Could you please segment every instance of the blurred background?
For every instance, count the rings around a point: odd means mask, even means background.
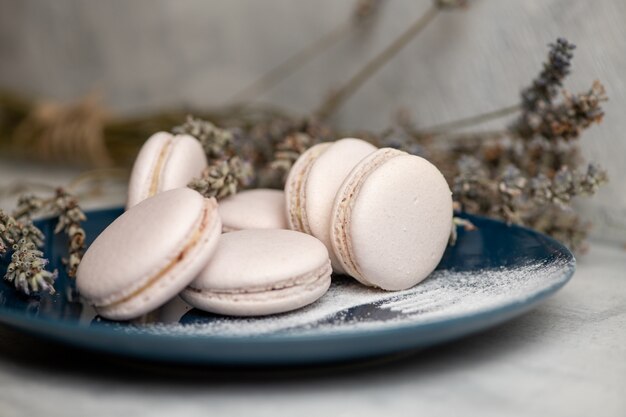
[[[355,1],[347,0],[294,1],[290,0],[190,0],[172,1],[158,0],[112,1],[81,0],[0,0],[0,89],[34,100],[73,102],[95,93],[109,115],[134,116],[169,109],[212,109],[236,102],[242,90],[268,71],[329,33],[341,33],[312,59],[262,93],[254,95],[254,101],[274,105],[295,114],[307,114],[316,109],[325,98],[383,50],[430,7],[432,1],[382,0],[379,11],[364,24],[345,30],[345,24],[354,15]],[[546,46],[560,36],[577,45],[572,71],[564,87],[574,92],[587,90],[594,80],[600,79],[608,91],[604,122],[585,131],[580,142],[586,160],[600,162],[608,171],[611,181],[593,198],[577,203],[585,216],[595,223],[594,237],[623,243],[626,239],[626,187],[621,179],[626,173],[626,81],[626,3],[622,0],[587,1],[583,0],[471,0],[465,9],[442,13],[362,85],[328,120],[338,128],[381,131],[388,127],[397,111],[403,108],[417,126],[428,127],[517,104],[520,92],[535,76],[546,58]],[[65,183],[79,168],[31,163],[0,153],[0,185],[26,179]],[[504,117],[479,128],[504,126],[511,120]],[[123,202],[122,192],[109,203]]]

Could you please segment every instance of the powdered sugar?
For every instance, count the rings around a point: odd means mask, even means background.
[[[468,316],[523,302],[566,281],[567,276],[564,272],[569,260],[561,258],[547,262],[535,263],[507,268],[475,270],[466,272],[450,270],[435,271],[427,280],[408,290],[397,292],[387,292],[363,286],[350,278],[336,277],[327,294],[311,306],[289,313],[257,318],[237,318],[203,314],[195,310],[188,311],[178,323],[165,324],[161,323],[139,326],[124,326],[124,331],[157,334],[207,336],[231,336],[252,337],[264,335],[294,335],[360,331],[364,329],[423,324]],[[179,308],[179,317],[186,311]]]

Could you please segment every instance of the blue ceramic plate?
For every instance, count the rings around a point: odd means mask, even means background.
[[[23,330],[79,347],[144,359],[183,363],[256,365],[317,363],[371,357],[424,347],[458,338],[491,327],[524,313],[561,288],[574,273],[575,259],[563,245],[548,237],[524,228],[507,226],[500,222],[479,217],[467,216],[478,227],[477,231],[460,233],[457,245],[448,248],[437,270],[421,284],[409,290],[394,293],[365,288],[347,277],[335,277],[328,293],[316,303],[299,311],[261,318],[238,318],[217,316],[191,309],[177,298],[141,322],[127,323],[110,322],[97,317],[89,306],[71,300],[72,282],[61,273],[56,285],[57,295],[27,298],[18,294],[8,282],[0,282],[0,321]],[[45,249],[53,267],[63,270],[61,260],[66,245],[62,237],[52,236],[53,221],[44,220],[38,224],[48,237]],[[89,212],[85,228],[91,240],[122,213],[121,208]],[[0,266],[0,273],[4,275],[7,259]]]

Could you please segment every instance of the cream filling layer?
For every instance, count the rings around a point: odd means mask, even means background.
[[[202,214],[198,223],[194,226],[192,235],[180,251],[162,268],[154,275],[150,277],[138,287],[125,294],[113,295],[114,301],[103,300],[99,302],[94,299],[92,302],[96,308],[111,308],[119,305],[139,296],[158,283],[161,279],[175,268],[186,256],[190,252],[198,245],[206,230],[210,230],[218,217],[210,214],[216,213],[217,207],[217,202],[213,199],[207,199],[204,205]]]
[[[153,169],[151,173],[149,184],[148,193],[145,197],[147,198],[156,195],[159,190],[160,181],[163,170],[168,156],[169,156],[171,149],[173,145],[174,138],[172,137],[165,143],[159,153],[157,160]]]
[[[316,289],[323,283],[330,279],[332,268],[329,260],[324,265],[313,271],[285,280],[266,286],[253,286],[245,288],[227,289],[201,289],[189,286],[184,290],[191,293],[195,293],[203,298],[210,300],[231,301],[235,302],[239,300],[252,301],[263,301],[271,299],[282,298],[287,291],[294,292],[289,290],[299,291],[309,288]]]
[[[335,244],[336,254],[347,273],[366,285],[371,286],[376,286],[368,281],[361,271],[355,258],[354,250],[352,241],[349,236],[349,230],[351,226],[351,218],[353,209],[359,193],[363,185],[371,173],[391,159],[397,156],[406,155],[406,153],[402,151],[394,149],[382,149],[374,153],[371,160],[359,167],[358,171],[352,174],[350,180],[346,185],[341,196],[340,204],[337,206],[332,223],[332,238]]]

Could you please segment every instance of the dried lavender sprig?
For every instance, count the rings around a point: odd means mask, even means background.
[[[450,236],[449,241],[449,245],[453,247],[456,243],[458,238],[458,232],[457,228],[462,227],[466,231],[473,231],[478,229],[470,220],[458,217],[453,215],[453,222]]]
[[[52,210],[59,217],[55,228],[54,233],[64,232],[68,239],[68,257],[63,259],[69,277],[75,277],[78,266],[83,256],[85,243],[85,232],[81,225],[87,218],[78,203],[77,198],[62,188],[56,190],[56,195],[52,203]]]
[[[542,119],[542,113],[550,110],[554,99],[558,94],[564,79],[570,72],[571,61],[573,56],[572,52],[576,47],[563,38],[558,38],[556,42],[549,45],[548,61],[543,64],[543,69],[531,85],[521,92],[521,104],[516,104],[492,111],[419,129],[416,133],[422,136],[440,136],[452,130],[485,122],[507,116],[520,110],[524,111],[512,128],[523,137],[531,137],[537,131]],[[453,7],[456,2],[451,0]],[[440,3],[448,3],[444,0]]]
[[[29,219],[19,221],[0,210],[0,256],[5,254],[11,248],[13,253],[4,278],[13,283],[17,289],[28,295],[33,292],[46,291],[52,294],[56,291],[53,287],[57,274],[56,270],[51,272],[45,269],[48,262],[37,248],[43,244],[44,235],[39,229],[35,227]]]
[[[535,80],[534,78],[531,86],[523,90],[521,94],[522,98],[522,104],[525,110],[530,111],[534,111],[540,107],[548,105],[556,97],[563,81],[570,72],[571,61],[573,57],[573,51],[576,46],[563,38],[558,38],[555,43],[549,45],[550,49],[548,55],[548,60],[543,65],[543,69]]]
[[[21,238],[33,243],[37,247],[42,247],[44,242],[45,237],[42,231],[34,225],[30,219],[26,220],[22,220],[19,225],[20,233]]]
[[[44,237],[43,233],[36,227],[35,227],[30,219],[19,221],[12,216],[7,214],[2,210],[0,210],[0,256],[5,254],[9,248],[17,244],[20,240],[24,239],[28,242],[32,242],[37,247],[43,246]]]
[[[300,132],[296,132],[286,136],[283,140],[276,145],[276,150],[274,153],[274,159],[270,164],[270,168],[283,172],[285,176],[301,154],[314,144],[313,138],[308,134]]]
[[[40,198],[33,194],[24,194],[19,197],[17,202],[17,206],[12,215],[15,219],[19,220],[23,218],[27,218],[30,219],[37,212],[42,209],[45,203],[43,199]]]
[[[236,156],[231,158],[215,161],[204,171],[201,177],[193,180],[188,186],[193,189],[199,192],[206,197],[213,197],[220,199],[236,193],[240,187],[244,187],[251,181],[252,175],[252,169],[249,163]]]
[[[585,248],[582,244],[588,228],[577,216],[564,214],[571,212],[570,203],[573,197],[581,195],[592,195],[607,179],[606,172],[595,164],[590,164],[585,171],[573,171],[563,166],[551,179],[543,173],[531,178],[527,174],[511,164],[499,174],[491,174],[484,162],[472,156],[464,156],[458,162],[458,174],[454,182],[453,189],[457,208],[473,213],[490,215],[508,222],[529,226],[560,239],[574,249]],[[552,224],[558,219],[558,226]]]
[[[562,209],[555,205],[548,205],[542,210],[540,215],[537,215],[528,219],[527,226],[539,231],[547,234],[562,242],[572,249],[583,254],[587,249],[587,245],[585,241],[590,228],[590,223],[582,220],[579,215],[572,210],[568,210]]]
[[[51,294],[55,294],[54,283],[58,275],[56,270],[51,272],[46,270],[47,260],[43,258],[43,253],[35,245],[32,241],[23,238],[13,245],[14,252],[11,257],[11,263],[8,265],[6,274],[4,278],[14,284],[15,288],[29,296],[32,292],[46,291]]]
[[[570,140],[578,138],[582,132],[593,124],[601,122],[604,114],[600,104],[608,100],[604,87],[600,82],[596,80],[590,89],[584,93],[572,94],[564,91],[564,98],[563,102],[557,105],[547,108],[536,116],[529,125],[533,133],[537,133],[548,139],[555,139],[560,138],[566,140]]]
[[[507,221],[507,223],[523,224],[523,210],[525,189],[528,182],[519,169],[513,165],[508,165],[505,169],[500,178],[498,184],[498,190],[500,198],[500,202],[493,205],[492,212],[499,213],[501,217]]]
[[[15,219],[15,218],[7,214],[2,210],[0,208],[0,256],[5,254],[11,246],[12,247],[21,237],[21,232],[19,227],[19,223]]]
[[[530,180],[530,196],[538,205],[542,205],[552,203],[562,208],[567,206],[574,197],[582,195],[591,195],[595,193],[600,186],[608,182],[608,177],[606,171],[596,164],[588,164],[587,170],[584,172],[573,171],[565,166],[557,172],[552,180],[548,179],[543,173]]]
[[[59,218],[54,231],[55,235],[63,231],[68,236],[68,257],[63,259],[69,277],[75,277],[78,265],[84,252],[85,232],[80,224],[87,219],[79,205],[76,197],[63,188],[58,188],[54,198],[45,200],[34,195],[24,195],[19,198],[17,207],[13,214],[13,218],[20,219],[23,224],[23,236],[29,237],[38,247],[43,243],[43,235],[40,230],[33,226],[30,219],[38,212],[49,213]]]
[[[228,130],[219,128],[212,123],[208,121],[188,115],[185,123],[173,128],[172,132],[176,134],[187,134],[196,138],[201,144],[209,160],[222,158],[232,156],[233,152],[234,135]]]
[[[457,162],[458,174],[453,181],[453,194],[455,199],[460,205],[463,210],[475,213],[485,213],[491,207],[492,201],[492,197],[495,191],[495,182],[489,177],[489,173],[484,164],[476,157],[469,155],[462,155]]]
[[[493,211],[500,211],[501,216],[509,222],[520,224],[526,224],[526,220],[542,210],[547,205],[553,205],[561,209],[569,209],[569,205],[572,199],[577,196],[589,196],[596,192],[599,187],[608,181],[608,177],[605,171],[596,164],[590,164],[585,172],[573,171],[564,165],[551,180],[543,173],[529,179],[515,166],[509,165],[501,175],[498,184],[498,198],[490,197],[500,203],[494,202]]]

